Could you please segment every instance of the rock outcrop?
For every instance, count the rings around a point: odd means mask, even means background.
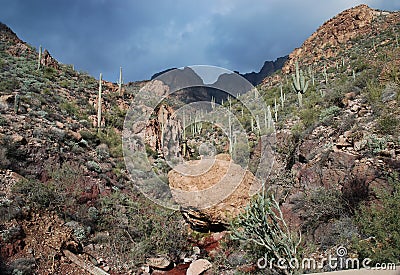
[[[47,49],[45,49],[42,54],[40,62],[43,66],[51,67],[57,70],[59,70],[59,65],[57,61],[51,56]]]

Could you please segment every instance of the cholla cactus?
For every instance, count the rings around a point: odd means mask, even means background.
[[[254,197],[250,204],[246,207],[245,211],[238,216],[231,224],[232,232],[232,238],[237,240],[250,241],[262,247],[265,251],[265,255],[267,259],[286,259],[288,263],[292,259],[296,258],[297,252],[297,248],[301,240],[301,236],[296,236],[291,233],[285,221],[281,210],[278,203],[275,199],[273,194],[267,195],[263,186],[262,191]],[[289,266],[288,269],[281,270],[286,274],[290,274],[294,272],[294,268]],[[276,262],[274,267],[278,267]]]

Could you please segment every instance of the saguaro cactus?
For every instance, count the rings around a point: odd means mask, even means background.
[[[119,78],[118,83],[117,81],[119,94],[121,96],[123,96],[122,86],[123,82],[122,75],[122,67],[120,67],[120,71]]]
[[[215,101],[215,97],[212,96],[211,99],[211,106],[212,110],[214,110],[216,105]]]
[[[38,61],[37,66],[37,70],[41,69],[40,68],[41,63],[42,51],[42,47],[40,44],[39,50]]]
[[[101,124],[102,106],[102,73],[100,73],[99,82],[98,100],[97,108],[98,106],[97,122],[98,132],[99,132],[101,128]]]
[[[326,65],[324,65],[323,74],[323,75],[325,78],[325,83],[328,84],[328,76],[327,72]]]
[[[16,94],[14,100],[14,110],[15,114],[18,114],[19,109],[20,105],[20,98],[19,94]]]
[[[292,83],[292,89],[298,94],[299,106],[302,107],[302,95],[306,92],[308,88],[309,83],[308,79],[306,82],[305,77],[303,71],[300,69],[299,68],[298,62],[296,60],[295,67],[295,74],[292,75],[293,82]]]
[[[281,84],[280,89],[280,98],[282,110],[284,108],[284,104],[285,98],[283,91],[283,88]]]

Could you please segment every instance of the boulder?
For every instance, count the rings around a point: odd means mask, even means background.
[[[204,259],[200,259],[191,263],[189,267],[186,272],[186,275],[199,275],[203,273],[205,271],[212,267],[212,265],[208,260]]]
[[[249,202],[252,195],[260,189],[261,185],[256,179],[253,174],[234,163],[227,154],[221,154],[213,158],[208,158],[200,160],[189,161],[176,167],[168,173],[169,184],[175,201],[180,205],[183,216],[193,229],[200,231],[205,230],[218,231],[228,224],[230,220],[239,214]]]
[[[166,269],[171,266],[172,263],[169,259],[165,257],[155,257],[151,258],[148,258],[146,262],[148,266],[152,267],[150,268],[161,269]]]

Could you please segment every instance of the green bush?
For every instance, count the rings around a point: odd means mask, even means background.
[[[54,189],[50,186],[34,180],[21,180],[17,182],[13,188],[14,192],[25,195],[28,200],[36,206],[40,208],[45,208],[49,207],[51,203],[55,201],[57,195],[54,191]]]
[[[308,128],[314,126],[314,125],[318,119],[319,113],[318,115],[318,110],[312,109],[314,108],[311,108],[307,109],[302,109],[300,112],[300,117],[305,127]]]
[[[78,116],[79,110],[79,109],[75,102],[65,101],[61,103],[60,106],[61,111],[65,111],[68,115],[75,116],[75,117]]]
[[[322,187],[310,191],[302,198],[297,202],[296,209],[301,211],[300,215],[304,221],[302,225],[304,231],[312,231],[320,224],[328,221],[334,218],[339,218],[344,212],[344,204],[342,196],[340,191],[335,189],[327,189]]]
[[[378,119],[377,124],[377,129],[379,132],[380,133],[384,135],[392,135],[396,133],[398,133],[399,123],[399,119],[395,116],[392,114],[385,114]]]
[[[2,79],[0,82],[0,93],[5,93],[10,94],[14,91],[18,89],[20,87],[20,83],[19,82],[16,78],[12,77],[10,78]]]
[[[361,258],[370,258],[373,263],[379,263],[390,262],[399,264],[400,250],[400,221],[399,217],[400,201],[400,182],[398,174],[396,173],[388,177],[389,188],[375,189],[379,201],[375,202],[367,203],[362,204],[356,214],[356,220],[364,239],[359,239],[354,241],[354,245],[358,252]]]
[[[176,212],[157,206],[150,201],[140,197],[131,198],[122,192],[117,191],[100,199],[99,212],[99,222],[102,229],[108,230],[113,229],[113,234],[106,239],[101,241],[107,243],[115,250],[115,254],[120,262],[125,263],[129,262],[134,265],[138,265],[144,262],[147,257],[162,255],[166,255],[175,260],[182,253],[186,251],[188,246],[186,225],[180,213]]]
[[[341,109],[339,107],[335,106],[332,106],[326,109],[322,110],[319,116],[319,118],[320,122],[325,123],[329,122],[334,116],[338,115]]]
[[[110,149],[110,154],[111,156],[116,158],[124,156],[123,155],[122,142],[122,138],[121,134],[117,132],[114,128],[110,127],[109,127],[98,133],[97,137],[98,137],[101,143],[107,144],[107,145]]]

